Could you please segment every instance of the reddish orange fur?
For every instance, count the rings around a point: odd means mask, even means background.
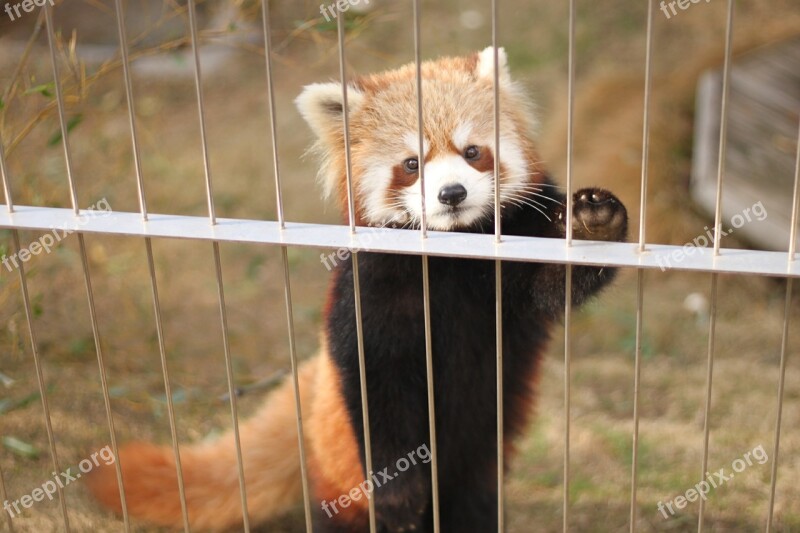
[[[296,429],[293,381],[288,380],[269,396],[263,407],[251,418],[239,426],[250,517],[254,523],[264,521],[287,510],[301,498],[300,464]],[[189,519],[192,529],[207,531],[220,531],[242,523],[242,517],[235,451],[232,431],[212,442],[180,447]],[[154,524],[177,529],[183,526],[174,458],[171,446],[159,446],[143,443],[132,443],[123,448],[118,459],[122,468],[127,506],[132,515]],[[89,479],[88,488],[100,502],[116,512],[121,512],[115,469],[112,465],[94,471]],[[310,405],[316,370],[323,357],[318,356],[302,365],[300,371],[301,402],[307,409]]]
[[[313,478],[319,499],[335,499],[362,483],[363,475],[360,464],[359,450],[351,426],[349,414],[344,404],[340,388],[340,381],[338,370],[327,356],[320,359],[317,369],[317,378],[315,384],[315,392],[308,424],[309,445],[315,461],[313,472]],[[364,500],[353,501],[353,507],[366,507]]]

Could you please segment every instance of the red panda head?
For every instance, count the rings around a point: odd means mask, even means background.
[[[422,63],[425,203],[428,227],[434,230],[452,230],[465,229],[491,217],[494,206],[494,56],[492,47],[466,57],[446,58]],[[419,227],[422,210],[422,198],[419,174],[419,148],[416,69],[412,63],[396,70],[353,79],[348,86],[348,107],[353,185],[357,223],[361,225]],[[531,138],[532,122],[529,115],[529,106],[521,90],[510,78],[504,50],[498,49],[500,92],[500,194],[502,205],[512,204],[543,179]],[[321,157],[320,177],[328,196],[337,196],[346,213],[347,191],[344,145],[342,88],[339,82],[307,85],[295,103],[318,138],[314,149]]]

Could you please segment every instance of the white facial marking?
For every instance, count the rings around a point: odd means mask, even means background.
[[[514,138],[508,135],[501,135],[499,151],[501,161],[505,171],[501,179],[501,197],[503,190],[512,191],[516,188],[529,181],[528,171],[529,172],[527,160],[522,150]]]
[[[368,165],[358,184],[358,194],[363,200],[366,220],[371,224],[382,225],[396,218],[398,214],[402,212],[402,206],[387,205],[386,198],[386,193],[391,183],[392,167],[379,160],[375,161]]]
[[[453,132],[452,137],[453,144],[459,149],[463,150],[470,145],[470,137],[473,129],[472,124],[468,123],[458,125]]]
[[[436,158],[427,163],[425,169],[425,204],[428,227],[437,230],[449,230],[456,227],[469,225],[485,214],[490,204],[493,180],[490,173],[480,172],[467,163],[460,155],[448,154]],[[467,190],[467,196],[455,209],[439,202],[439,192],[444,186],[461,184]],[[418,221],[421,217],[421,187],[419,181],[404,191],[403,199],[407,209]]]
[[[419,133],[415,131],[416,132],[408,132],[404,135],[403,139],[406,146],[409,150],[411,154],[418,154],[419,150]],[[430,147],[430,143],[427,139],[423,139],[424,154],[427,155],[429,151]]]

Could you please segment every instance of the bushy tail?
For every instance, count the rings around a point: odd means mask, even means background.
[[[263,407],[251,418],[239,425],[250,521],[259,523],[279,514],[298,502],[302,497],[293,382],[289,378],[269,395]],[[181,447],[180,451],[189,521],[193,530],[219,531],[242,524],[242,512],[233,431],[229,432],[213,442]],[[122,447],[118,459],[122,468],[128,512],[134,517],[166,527],[183,528],[183,522],[174,456],[171,446],[158,446],[146,443],[132,443]],[[97,500],[119,513],[121,509],[115,469],[113,465],[94,471],[87,484]],[[317,357],[301,365],[299,374],[302,405],[307,408],[311,403],[312,385],[318,361]]]

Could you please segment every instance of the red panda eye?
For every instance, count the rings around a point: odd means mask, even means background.
[[[477,160],[480,156],[480,151],[477,146],[470,146],[465,150],[464,155],[465,159],[470,160]]]
[[[403,163],[404,170],[408,173],[414,173],[418,171],[419,167],[419,162],[417,158],[407,158]]]

